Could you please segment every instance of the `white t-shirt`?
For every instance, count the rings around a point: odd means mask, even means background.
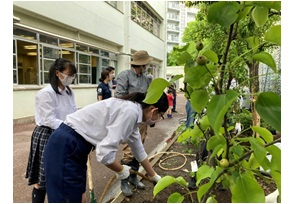
[[[118,150],[121,143],[126,142],[131,148],[133,156],[140,162],[147,158],[147,155],[144,149],[139,131],[138,126],[142,121],[142,112],[141,105],[133,102],[112,97],[89,105],[79,110],[72,114],[68,115],[64,123],[71,127],[85,139],[96,147],[96,157],[98,161],[106,165],[112,163],[115,159],[115,155]]]

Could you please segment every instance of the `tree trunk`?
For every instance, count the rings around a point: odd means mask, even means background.
[[[251,98],[250,101],[250,105],[253,117],[253,126],[260,126],[260,117],[254,107],[254,102],[255,102],[257,98],[257,94],[259,91],[259,63],[256,61],[252,61],[254,62],[247,62],[247,64],[249,68],[250,89]],[[254,136],[259,137],[259,136],[256,132]]]

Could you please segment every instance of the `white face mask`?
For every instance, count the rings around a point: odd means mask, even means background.
[[[59,78],[61,82],[64,86],[67,86],[71,84],[75,78],[75,76],[72,76],[72,77],[60,72],[63,76],[65,78],[63,79]]]
[[[145,123],[145,124],[150,126],[151,125],[155,124],[157,121],[158,120],[153,120],[149,119],[143,123]]]
[[[151,110],[152,115],[151,113],[151,117],[144,122],[145,124],[150,126],[156,123],[158,119],[154,120],[152,120],[153,112],[154,110],[157,110],[157,108],[155,109],[154,108],[152,112]]]

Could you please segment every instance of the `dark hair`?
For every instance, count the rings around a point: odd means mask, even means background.
[[[109,71],[107,70],[103,70],[101,73],[101,77],[99,78],[99,82],[103,82],[106,78],[108,75],[109,77]]]
[[[115,70],[115,68],[111,66],[109,66],[105,69],[110,72],[114,70]]]
[[[56,70],[59,70],[57,71],[62,72],[68,68],[69,68],[69,75],[73,75],[77,73],[77,70],[75,66],[70,60],[62,58],[57,58],[54,63],[53,62],[49,70],[49,82],[54,91],[58,94],[61,94],[58,89],[58,85],[59,81],[58,77],[56,75]],[[67,94],[73,95],[72,94],[72,92],[68,85],[66,88],[68,89]]]
[[[170,89],[168,89],[167,92],[168,94],[174,92]]]
[[[158,111],[163,113],[166,112],[169,107],[168,102],[168,100],[166,94],[163,92],[161,97],[160,98],[156,103],[152,104],[148,104],[143,102],[146,96],[146,93],[135,92],[130,94],[129,94],[119,97],[118,98],[122,99],[127,100],[141,104],[143,110],[151,105],[156,106],[154,107],[158,108]]]

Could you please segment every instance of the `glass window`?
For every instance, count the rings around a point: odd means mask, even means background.
[[[17,82],[17,66],[16,51],[16,43],[14,39],[13,41],[13,83],[16,84]]]
[[[102,71],[106,69],[109,65],[109,59],[102,59],[101,61],[101,65]]]
[[[40,42],[41,42],[53,45],[58,45],[58,40],[59,39],[55,38],[48,36],[44,35],[40,35]]]
[[[101,56],[108,57],[109,57],[109,52],[103,51],[101,51]]]
[[[88,46],[80,44],[76,44],[76,50],[86,52],[88,53]]]
[[[22,29],[14,27],[13,30],[13,35],[14,35],[27,39],[32,40],[36,40],[37,38],[37,37],[36,33],[32,32]]]
[[[56,59],[59,58],[60,50],[58,49],[56,49],[48,47],[43,47],[43,57],[46,58]]]
[[[160,30],[161,22],[157,16],[141,1],[132,1],[131,4],[131,19],[150,32],[159,37],[160,37]]]
[[[77,65],[78,71],[78,83],[81,84],[90,84],[91,82],[91,56],[86,54],[80,53],[78,53],[78,59],[77,57],[78,63],[78,67]]]
[[[74,48],[74,43],[72,42],[67,41],[63,40],[59,40],[59,45],[60,47],[69,48]]]
[[[99,54],[99,49],[90,47],[89,52],[90,53]]]

